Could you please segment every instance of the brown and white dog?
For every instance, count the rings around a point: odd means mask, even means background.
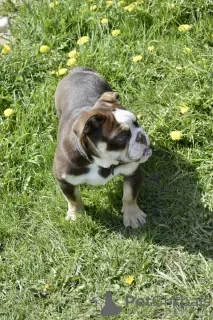
[[[136,202],[142,180],[139,166],[146,161],[152,153],[148,136],[138,124],[136,116],[132,113],[121,106],[118,100],[118,94],[112,90],[109,84],[102,76],[91,69],[86,67],[77,67],[72,70],[72,72],[61,80],[56,90],[55,101],[60,119],[58,135],[58,142],[54,160],[54,173],[59,183],[61,189],[68,202],[67,220],[76,218],[76,213],[85,209],[77,186],[81,184],[98,185],[104,185],[115,176],[124,175],[123,196],[123,205],[122,209],[124,226],[136,228],[142,225],[146,222],[146,215],[138,206]]]

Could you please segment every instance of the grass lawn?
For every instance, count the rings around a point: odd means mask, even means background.
[[[10,45],[12,49],[8,54],[0,54],[0,264],[0,320],[106,319],[101,314],[106,291],[112,291],[114,303],[123,308],[119,315],[109,319],[187,319],[213,319],[213,222],[212,217],[213,201],[213,3],[209,0],[178,0],[173,3],[165,0],[149,0],[139,1],[129,7],[130,1],[99,1],[61,0],[53,2],[46,0],[24,0],[12,5],[10,0],[1,5],[0,13],[12,15],[11,27],[13,39]],[[80,186],[81,191],[87,210],[73,224],[65,221],[67,205],[53,176],[52,165],[56,145],[58,121],[54,104],[54,91],[63,74],[73,68],[72,64],[88,66],[100,72],[120,94],[123,105],[139,116],[139,121],[149,135],[152,143],[153,155],[143,166],[144,182],[139,198],[140,207],[148,214],[147,224],[140,230],[124,230],[120,211],[122,195],[122,178],[118,177],[103,187]],[[127,296],[151,299],[151,303],[131,303],[127,305],[125,301]],[[75,48],[78,53],[67,67],[68,53]],[[169,133],[176,130],[181,132],[181,140],[173,140]],[[77,44],[78,38],[88,36],[88,42],[82,45]],[[16,112],[7,118],[3,112],[10,107]],[[40,53],[41,45],[47,45],[51,50],[46,53]],[[171,297],[185,299],[180,307],[180,299],[176,305]],[[127,283],[128,276],[133,276],[135,281]],[[112,35],[112,30],[120,30],[120,34]],[[135,56],[141,56],[137,62],[132,61]],[[108,22],[100,20],[107,18]]]

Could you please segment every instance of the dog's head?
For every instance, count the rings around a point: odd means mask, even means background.
[[[74,123],[72,128],[86,154],[92,156],[96,163],[104,167],[108,167],[113,164],[133,162],[143,163],[151,156],[152,152],[149,139],[146,133],[139,125],[135,115],[120,105],[118,101],[118,94],[114,92],[105,92],[96,103],[92,109],[87,112],[84,112]]]

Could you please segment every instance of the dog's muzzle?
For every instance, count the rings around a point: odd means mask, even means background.
[[[143,156],[151,156],[152,154],[152,149],[150,147],[146,147],[148,148],[145,148],[143,152]]]

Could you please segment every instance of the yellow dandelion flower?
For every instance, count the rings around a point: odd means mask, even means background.
[[[40,50],[39,48],[40,53],[49,53],[50,49],[50,47],[46,45],[44,45],[40,46]]]
[[[176,131],[178,130],[170,132],[170,135],[171,139],[176,141],[177,139],[177,141],[181,139],[182,137],[182,132],[180,131]]]
[[[191,26],[187,24],[182,24],[184,25],[180,25],[178,28],[178,31],[181,32],[185,32],[191,29]]]
[[[80,38],[79,38],[77,42],[78,45],[83,45],[87,43],[88,43],[89,39],[89,37],[88,36],[84,36]]]
[[[80,53],[75,49],[73,50],[68,53],[68,57],[71,58],[78,58],[80,55]]]
[[[125,1],[121,1],[123,0],[120,1],[119,0],[117,4],[119,8],[120,7],[124,5],[125,5]]]
[[[56,5],[54,4],[56,3],[52,2],[50,4],[49,2],[49,7],[52,8]]]
[[[188,47],[185,47],[184,50],[184,52],[188,54],[191,53],[192,50]]]
[[[134,282],[135,278],[134,280],[134,276],[129,276],[124,279],[124,283],[130,285]]]
[[[183,114],[187,113],[189,111],[189,107],[181,107],[180,109],[180,113]]]
[[[43,291],[46,292],[50,287],[50,285],[49,284],[45,284],[43,288]]]
[[[97,5],[93,5],[90,7],[90,11],[93,11],[97,9]]]
[[[56,74],[61,76],[67,74],[68,70],[67,68],[61,68],[57,71],[59,72],[56,72]]]
[[[136,62],[134,63],[141,61],[142,60],[142,56],[140,55],[135,56],[133,58],[133,62]]]
[[[154,46],[148,46],[147,50],[151,52],[152,51],[154,50]]]
[[[137,2],[132,2],[132,3],[124,7],[124,10],[127,11],[132,12],[133,10],[138,9],[138,5],[141,4],[143,4],[143,1],[135,1]]]
[[[108,24],[108,18],[104,18],[101,20],[101,24]]]
[[[2,54],[6,55],[7,54],[13,49],[8,45],[6,43],[4,46],[3,44],[2,53]]]
[[[112,30],[111,33],[113,36],[117,36],[121,34],[121,31],[118,29],[114,29],[116,30]]]
[[[9,117],[13,115],[15,113],[14,109],[10,108],[4,110],[4,115],[5,117]]]
[[[124,7],[124,10],[127,11],[131,12],[137,8],[137,4],[135,3],[133,3],[129,5]]]
[[[113,1],[106,1],[106,6],[109,7],[113,6]]]
[[[140,120],[141,120],[143,116],[142,113],[140,113],[137,115],[137,119]]]
[[[67,62],[67,66],[71,67],[77,64],[77,59],[75,58],[70,58]]]
[[[175,5],[174,3],[171,3],[170,6],[171,9],[174,9]]]
[[[184,114],[189,111],[189,108],[187,104],[182,102],[182,104],[181,102],[179,107],[180,109],[180,113]]]

